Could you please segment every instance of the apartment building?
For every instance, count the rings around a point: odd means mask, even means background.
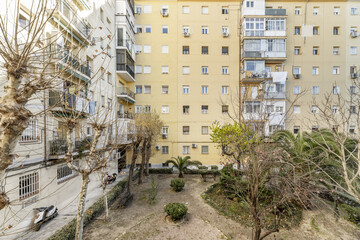
[[[1,215],[5,217],[0,230],[0,239],[18,239],[30,226],[35,213],[32,208],[54,205],[60,210],[72,204],[76,205],[82,178],[63,161],[68,148],[67,143],[66,121],[71,118],[76,118],[75,129],[71,135],[74,159],[81,165],[89,150],[89,146],[94,134],[92,123],[103,122],[107,127],[98,147],[103,147],[116,144],[118,149],[105,152],[105,156],[109,155],[107,173],[119,172],[124,167],[129,151],[124,147],[130,143],[129,138],[134,121],[132,116],[128,111],[135,102],[135,96],[129,87],[134,80],[134,2],[122,0],[101,1],[80,0],[48,1],[48,12],[55,8],[54,14],[47,24],[44,36],[50,55],[56,59],[50,67],[59,75],[53,87],[38,94],[28,105],[34,116],[20,138],[15,150],[17,156],[6,170],[5,189],[12,204],[0,211]],[[25,31],[29,22],[31,1],[21,1],[19,24]],[[99,187],[101,176],[98,172],[90,175],[89,192]]]
[[[200,1],[160,1],[140,0],[135,2],[135,38],[137,58],[135,69],[137,81],[135,85],[136,101],[135,112],[157,111],[165,123],[162,132],[162,137],[156,144],[156,154],[152,159],[152,164],[160,164],[171,157],[187,155],[206,164],[218,164],[222,153],[211,143],[209,126],[215,121],[224,123],[230,121],[229,116],[237,116],[240,111],[246,121],[267,136],[280,129],[287,129],[295,133],[317,129],[322,127],[314,124],[314,99],[321,100],[325,93],[338,94],[356,90],[353,81],[358,78],[358,65],[359,59],[357,51],[359,44],[358,29],[360,3],[356,1],[341,1],[326,0],[322,1],[288,0]],[[354,131],[354,126],[350,126],[348,131]]]

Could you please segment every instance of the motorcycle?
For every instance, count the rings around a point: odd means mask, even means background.
[[[39,231],[41,227],[42,224],[54,218],[58,215],[58,209],[54,206],[52,205],[48,207],[41,207],[32,209],[37,211],[39,212],[35,215],[33,223],[34,223],[34,229],[35,231]]]
[[[108,174],[105,180],[106,185],[107,184],[111,184],[112,183],[116,180],[117,174],[115,173],[114,172],[111,176],[109,175]]]

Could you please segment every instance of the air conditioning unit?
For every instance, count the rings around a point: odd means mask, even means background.
[[[136,52],[134,53],[138,54],[142,52],[141,50],[136,50]]]
[[[352,73],[351,76],[352,79],[354,79],[358,78],[358,74],[356,73]]]
[[[354,31],[350,33],[351,37],[354,38],[358,37],[359,35],[357,31]]]
[[[192,148],[197,148],[197,144],[192,144]]]
[[[162,134],[162,138],[165,139],[167,139],[167,134]]]
[[[189,37],[190,36],[190,32],[184,32],[183,35],[184,33],[184,37]]]
[[[164,17],[168,17],[169,16],[168,9],[165,8],[161,10],[161,15]]]
[[[223,37],[228,37],[229,35],[229,33],[228,32],[224,32],[222,33]]]
[[[156,145],[155,148],[156,150],[160,150],[161,146],[160,145]]]
[[[293,74],[295,79],[300,79],[301,74]]]

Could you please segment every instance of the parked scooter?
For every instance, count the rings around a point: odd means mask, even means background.
[[[52,219],[58,215],[58,209],[54,206],[52,205],[48,207],[43,207],[35,208],[32,210],[36,210],[39,212],[35,215],[34,222],[34,230],[38,232],[42,224]]]
[[[110,184],[114,182],[116,179],[117,175],[118,174],[114,173],[111,175],[107,175],[105,182],[106,184]]]

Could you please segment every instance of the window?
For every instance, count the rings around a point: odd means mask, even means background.
[[[21,28],[26,28],[28,26],[29,22],[29,21],[26,17],[21,14],[19,14],[18,23]]]
[[[229,27],[227,26],[222,26],[222,33],[229,33]]]
[[[140,25],[136,25],[135,28],[136,29],[135,32],[138,33],[142,33],[142,26]]]
[[[295,7],[295,15],[300,15],[301,13],[301,7]]]
[[[350,113],[352,114],[356,114],[356,106],[352,105],[350,107]]]
[[[318,95],[319,93],[319,86],[313,86],[312,89],[312,94],[314,95]]]
[[[333,27],[333,35],[339,35],[339,33],[340,27]]]
[[[334,95],[336,95],[340,94],[340,87],[338,86],[333,86],[333,90],[332,91]]]
[[[203,75],[206,74],[208,74],[208,67],[206,66],[202,66],[201,69]]]
[[[300,126],[294,126],[293,128],[293,132],[294,134],[298,134],[298,133],[300,130]]]
[[[136,5],[135,8],[135,13],[137,14],[141,14],[142,12],[142,6]]]
[[[301,47],[294,47],[294,55],[300,55],[301,54],[300,50],[301,52]]]
[[[206,6],[202,6],[201,9],[201,13],[204,14],[208,14],[208,7]]]
[[[223,6],[222,9],[222,14],[229,14],[229,7],[227,6]]]
[[[162,148],[161,153],[164,154],[169,154],[169,146],[162,146]]]
[[[152,13],[152,6],[150,5],[144,5],[144,13],[148,13],[146,14],[151,13]]]
[[[144,113],[150,113],[151,111],[151,106],[149,105],[145,105],[144,108]]]
[[[274,105],[267,105],[266,108],[266,112],[269,113],[273,113],[274,111]]]
[[[144,88],[144,93],[146,94],[150,94],[151,92],[151,85],[145,85]]]
[[[333,55],[339,55],[339,47],[335,46],[337,47],[333,47]]]
[[[350,55],[357,55],[357,47],[355,46],[351,46],[350,49]]]
[[[183,46],[183,53],[184,55],[188,55],[190,53],[190,49],[189,46]]]
[[[311,111],[313,114],[316,114],[318,110],[317,106],[313,105]]]
[[[201,86],[201,93],[204,94],[208,94],[208,86]]]
[[[169,67],[167,66],[162,66],[161,69],[162,74],[168,74],[169,72]]]
[[[319,67],[313,67],[312,70],[312,75],[319,75]]]
[[[228,107],[229,109],[228,105],[222,105],[222,114],[227,114],[228,112]]]
[[[265,30],[265,19],[263,18],[245,18],[245,36],[264,36]]]
[[[169,9],[168,5],[162,5],[161,10],[161,14],[164,16],[168,16],[169,10]]]
[[[313,10],[313,15],[318,15],[319,13],[319,7],[314,7]]]
[[[183,126],[183,135],[189,135],[190,131],[190,126]]]
[[[222,86],[222,94],[228,94],[228,91],[229,87],[227,86]]]
[[[144,66],[144,74],[148,74],[151,73],[151,66]]]
[[[162,88],[162,94],[168,94],[169,90],[169,89],[168,85],[163,85]]]
[[[340,67],[338,66],[334,66],[333,69],[333,74],[335,75],[339,75],[340,73]]]
[[[190,74],[190,67],[188,66],[183,66],[182,69],[182,74],[187,75],[185,74]]]
[[[144,26],[145,30],[145,33],[151,33],[151,25],[146,25]]]
[[[206,26],[202,26],[201,30],[202,34],[208,34],[208,30],[210,29]]]
[[[169,49],[168,45],[162,45],[162,46],[161,50],[162,48],[162,53],[166,54],[169,53]]]
[[[167,105],[162,105],[161,112],[164,113],[169,113],[169,106]]]
[[[299,67],[294,67],[293,70],[293,74],[301,74],[301,68]]]
[[[334,15],[339,15],[340,13],[340,7],[334,7],[333,12]]]
[[[208,105],[202,105],[201,108],[201,113],[203,114],[207,114],[208,112]]]
[[[249,101],[245,102],[245,113],[259,113],[260,109],[260,101]]]
[[[161,128],[161,134],[166,135],[168,135],[169,131],[169,127],[167,126],[165,126]]]
[[[60,183],[65,181],[73,177],[78,175],[78,173],[69,168],[67,164],[63,164],[57,167],[57,182]],[[78,161],[74,161],[74,164],[78,166],[79,162]]]
[[[20,200],[27,198],[36,194],[39,193],[39,173],[37,172],[35,172],[30,174],[19,177],[19,196]]]
[[[189,94],[190,89],[189,86],[183,86],[183,94]]]
[[[182,12],[183,14],[187,14],[190,13],[190,7],[188,6],[182,6]]]
[[[319,35],[320,33],[319,32],[319,28],[320,27],[317,26],[313,27],[313,35]]]
[[[207,126],[203,126],[202,125],[201,130],[202,135],[208,135],[209,133],[209,127]]]
[[[229,53],[229,48],[227,46],[223,46],[222,49],[222,55],[228,55]]]
[[[183,146],[183,154],[190,154],[190,146]]]
[[[105,107],[105,97],[103,96],[101,96],[101,107]]]
[[[222,75],[228,75],[229,73],[229,67],[225,66],[223,66],[222,69]]]
[[[135,93],[137,94],[141,94],[142,92],[142,85],[136,85],[135,88]]]
[[[254,0],[247,0],[246,3],[246,7],[251,8],[255,7],[254,6]]]
[[[135,108],[135,113],[141,113],[142,111],[142,106],[140,105],[136,105]]]
[[[357,93],[357,87],[355,86],[350,86],[350,94],[353,95]]]
[[[315,46],[317,47],[313,47],[313,55],[319,55],[319,47]]]
[[[337,114],[338,112],[338,106],[337,105],[333,105],[332,110],[333,114]]]
[[[183,114],[189,114],[189,110],[190,106],[186,105],[184,105],[183,108]]]
[[[355,126],[351,125],[353,126],[349,126],[349,132],[350,134],[354,134],[355,132]]]
[[[285,24],[286,26],[285,18],[270,18],[266,20],[266,29],[270,31],[285,31]]]
[[[209,51],[208,48],[208,46],[202,46],[201,48],[201,52],[203,55],[207,55]]]
[[[144,45],[143,50],[144,48],[144,53],[151,53],[151,45]]]
[[[166,25],[162,25],[162,32],[163,34],[167,34],[168,32],[168,26]]]
[[[190,27],[188,26],[183,26],[183,33],[188,33],[189,35],[190,31]]]
[[[32,142],[40,140],[40,138],[37,134],[37,123],[36,119],[30,119],[28,123],[28,127],[24,130],[19,140],[19,142]]]
[[[283,113],[284,111],[284,107],[282,106],[276,106],[275,111],[278,113]]]
[[[209,147],[205,145],[201,146],[201,153],[204,154],[208,154],[209,152]]]
[[[297,105],[293,107],[293,113],[295,114],[299,114],[300,112],[300,106]]]
[[[300,26],[296,26],[294,29],[294,35],[300,35],[301,33],[301,27]]]
[[[294,86],[294,94],[297,94],[295,95],[300,94],[301,90],[300,86]]]
[[[350,11],[350,14],[353,15],[358,15],[358,8],[356,7],[352,7]]]
[[[102,8],[100,8],[100,18],[103,23],[104,21],[104,12]]]

